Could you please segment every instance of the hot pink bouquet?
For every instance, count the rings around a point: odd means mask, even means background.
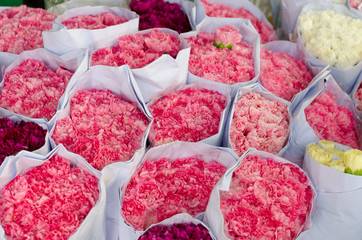
[[[103,12],[103,13],[96,15],[83,15],[70,18],[61,23],[67,27],[67,29],[76,29],[80,28],[87,29],[99,29],[123,23],[128,21],[126,18],[122,17],[110,12]]]
[[[354,96],[357,101],[358,105],[357,104],[357,109],[360,111],[362,111],[362,84],[360,84],[360,85]]]

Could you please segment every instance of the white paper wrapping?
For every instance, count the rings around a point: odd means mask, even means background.
[[[220,191],[229,191],[229,189],[232,179],[233,172],[242,164],[243,159],[249,156],[258,155],[263,159],[266,158],[272,159],[277,162],[294,164],[282,158],[266,152],[261,151],[251,148],[244,153],[240,158],[238,162],[231,168],[229,168],[214,188],[211,194],[206,211],[204,217],[204,221],[210,228],[213,233],[214,233],[218,240],[228,240],[228,239],[224,232],[224,218],[221,211],[220,206]],[[307,217],[304,227],[299,235],[297,239],[301,240],[305,235],[312,225],[311,218],[317,210],[316,204],[314,204],[316,199],[316,195],[315,195],[313,199],[312,207],[310,213]],[[316,194],[314,189],[313,187],[313,192]],[[303,171],[301,168],[300,170],[302,173]]]
[[[362,70],[361,73],[353,88],[351,92],[351,96],[355,106],[356,110],[357,113],[360,119],[362,120],[362,109],[357,109],[358,103],[355,95],[360,86],[362,86]]]
[[[52,30],[43,32],[44,47],[50,51],[59,54],[63,54],[79,48],[89,48],[91,51],[99,48],[103,45],[112,45],[117,42],[117,39],[121,36],[132,34],[138,31],[139,17],[137,14],[127,9],[115,7],[95,6],[86,6],[67,10],[60,16],[55,19]],[[97,15],[104,12],[108,12],[127,19],[127,22],[115,25],[100,29],[95,29],[91,30],[87,29],[68,29],[61,23],[64,21],[73,17],[84,15]]]
[[[237,160],[237,156],[230,150],[232,149],[211,146],[207,144],[203,143],[195,143],[181,142],[177,141],[172,143],[149,149],[145,155],[134,161],[140,163],[134,166],[132,173],[123,183],[120,187],[119,185],[120,193],[119,197],[120,205],[120,209],[116,210],[121,213],[120,219],[119,232],[119,239],[126,240],[132,240],[137,238],[144,231],[135,231],[131,226],[127,224],[121,212],[122,205],[124,196],[127,186],[131,179],[133,174],[139,169],[142,165],[145,160],[153,161],[157,161],[164,157],[169,159],[171,162],[179,158],[185,158],[189,157],[194,156],[207,162],[215,161],[220,163],[227,168],[231,168],[235,164]]]
[[[194,31],[187,33],[181,34],[182,37],[185,38],[196,36],[201,32],[214,33],[219,27],[223,27],[229,25],[234,25],[239,31],[242,36],[242,41],[246,42],[252,45],[253,49],[252,55],[254,62],[254,69],[255,77],[251,80],[247,82],[237,83],[233,85],[228,85],[231,90],[231,97],[233,98],[240,87],[255,83],[257,80],[260,73],[260,37],[253,26],[249,20],[238,18],[211,18],[207,17],[197,27],[196,31]],[[222,85],[226,85],[226,84],[215,82],[195,75],[189,72],[188,77],[188,83],[198,82],[202,83],[211,82]]]
[[[16,54],[8,53],[4,52],[0,52],[0,82],[4,81],[3,80],[3,78],[6,68],[19,56]]]
[[[18,175],[22,175],[32,168],[43,164],[55,154],[68,160],[68,161],[99,179],[99,199],[95,205],[88,214],[76,231],[70,236],[69,240],[81,239],[100,240],[106,239],[105,236],[106,233],[105,218],[106,196],[105,185],[100,172],[94,169],[80,156],[69,152],[61,145],[54,149],[48,154],[45,156],[40,155],[30,152],[22,151],[14,157],[6,159],[8,160],[2,164],[0,168],[0,190]],[[0,225],[0,239],[6,239],[3,228]]]

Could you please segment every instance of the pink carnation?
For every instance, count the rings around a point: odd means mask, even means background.
[[[117,15],[113,13],[107,12],[103,12],[103,13],[96,15],[82,15],[73,17],[66,20],[61,23],[66,26],[69,29],[76,29],[80,28],[87,29],[100,29],[105,28],[109,26],[117,25],[129,21],[125,18]]]
[[[71,234],[78,228],[98,200],[99,194],[98,179],[90,174],[72,165],[66,160],[56,155],[40,166],[33,168],[23,175],[18,175],[2,189],[0,197],[0,218],[1,224],[7,236],[14,240],[21,239],[68,239]]]
[[[0,107],[25,116],[33,118],[45,118],[49,120],[55,115],[58,107],[58,101],[65,91],[67,84],[73,73],[60,67],[55,70],[53,70],[45,66],[43,62],[32,59],[27,59],[18,66],[13,68],[11,71],[5,74],[4,85],[0,97]]]
[[[360,9],[358,10],[362,11],[362,0],[349,0],[349,2],[350,6],[356,9]]]
[[[216,162],[206,162],[195,157],[188,157],[190,158],[177,159],[171,163],[167,158],[163,158],[157,161],[152,161],[146,160],[138,171],[132,177],[131,181],[128,183],[123,200],[122,211],[125,220],[137,230],[144,230],[150,225],[161,221],[179,213],[189,213],[192,217],[205,211],[211,191],[220,178],[226,170],[224,166]]]
[[[235,105],[233,117],[230,128],[230,142],[234,151],[240,156],[249,148],[256,148],[256,149],[276,154],[283,148],[288,138],[288,131],[289,127],[287,106],[278,101],[274,101],[264,98],[258,93],[251,92],[241,97]]]
[[[258,33],[259,33],[261,38],[261,42],[264,43],[272,41],[276,39],[276,35],[273,29],[265,23],[254,16],[251,12],[244,8],[232,8],[226,5],[222,4],[210,3],[206,0],[201,0],[202,3],[205,9],[206,16],[213,17],[236,18],[240,18],[249,19]]]
[[[153,146],[157,146],[178,140],[182,141],[195,142],[200,141],[218,133],[221,115],[226,106],[226,97],[217,92],[205,89],[188,88],[181,91],[171,93],[159,99],[151,105],[150,104],[149,108],[154,118],[150,133],[149,138]]]
[[[261,69],[260,80],[262,85],[268,90],[277,96],[285,99],[291,101],[294,95],[306,88],[311,81],[312,80],[312,76],[310,72],[303,62],[302,59],[298,60],[292,56],[286,53],[281,53],[269,51],[270,50],[261,49],[261,63],[260,61]]]
[[[235,26],[231,25],[226,25],[228,26],[218,28],[215,33],[215,41],[218,43],[223,43],[226,47],[226,45],[233,44],[241,42],[242,35],[238,33],[240,32],[239,31]]]
[[[311,126],[319,139],[324,140],[332,141],[358,149],[358,141],[355,123],[352,112],[348,108],[344,106],[338,106],[334,100],[334,96],[328,92],[324,92],[316,98],[314,100],[305,110],[305,113],[308,124]]]
[[[355,94],[355,98],[357,101],[357,109],[360,111],[362,111],[362,84],[361,84]]]
[[[309,215],[312,205],[312,201],[314,194],[310,183],[306,175],[301,172],[299,168],[291,164],[277,162],[272,159],[262,159],[257,155],[244,158],[238,169],[233,172],[233,177],[230,186],[229,191],[220,191],[220,206],[224,219],[224,230],[227,236],[232,239],[249,239],[253,240],[268,239],[295,239],[303,228]]]
[[[93,89],[88,91],[82,90],[78,91],[71,100],[70,111],[69,116],[60,120],[56,123],[54,132],[52,136],[56,144],[62,144],[70,151],[78,154],[85,158],[93,167],[100,170],[107,165],[117,161],[126,161],[132,158],[136,150],[142,146],[142,138],[147,128],[148,120],[141,110],[138,109],[136,103],[131,103],[116,96],[108,90],[106,91]]]
[[[169,33],[164,33],[156,29],[152,29],[149,33],[142,34],[140,33],[119,37],[117,45],[100,49],[94,52],[91,59],[91,65],[96,65],[119,66],[127,64],[132,68],[141,68],[152,62],[164,54],[168,54],[174,58],[176,57],[181,48],[181,44],[179,40]]]
[[[26,50],[31,50],[43,47],[43,43],[42,32],[47,31],[52,29],[52,24],[56,17],[55,13],[50,13],[43,9],[37,8],[33,9],[25,7],[27,5],[20,5],[22,6],[9,8],[4,10],[0,12],[0,52],[6,52],[18,54]]]

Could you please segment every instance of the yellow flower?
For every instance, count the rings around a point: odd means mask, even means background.
[[[307,148],[307,150],[311,157],[322,164],[326,165],[327,164],[332,160],[332,156],[330,153],[326,152],[320,147],[319,148],[318,144],[314,143],[315,144],[310,144]]]
[[[326,151],[337,157],[341,159],[344,159],[344,152],[339,150],[335,149],[335,143],[330,141],[322,140],[320,142],[319,140],[319,145],[323,147]]]
[[[328,163],[328,166],[337,170],[341,172],[345,172],[345,168],[344,161],[342,160],[333,160],[335,161],[330,161],[332,162]]]
[[[345,172],[350,174],[362,176],[362,151],[361,151],[357,149],[351,149],[346,151],[345,150],[344,157],[345,165],[346,167]]]

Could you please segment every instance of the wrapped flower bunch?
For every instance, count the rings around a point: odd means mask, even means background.
[[[138,109],[136,103],[131,103],[118,97],[109,91],[92,89],[87,91],[83,90],[78,91],[71,99],[69,116],[61,119],[56,124],[52,137],[56,144],[62,144],[70,151],[78,154],[85,158],[93,167],[100,170],[107,165],[117,161],[126,161],[132,158],[136,150],[140,148],[142,144],[142,138],[148,126],[148,120],[141,110]]]
[[[234,25],[227,25],[227,26],[219,28],[213,33],[200,32],[196,37],[190,37],[185,39],[191,47],[191,52],[189,62],[189,71],[194,75],[205,78],[209,80],[232,85],[239,82],[246,82],[251,80],[255,77],[254,68],[254,61],[252,55],[253,48],[248,42],[242,42],[242,36]]]
[[[128,21],[126,18],[122,17],[110,12],[103,12],[103,13],[96,15],[82,15],[70,18],[62,22],[63,25],[67,27],[67,29],[76,29],[80,28],[87,29],[99,29],[123,23]]]
[[[55,13],[50,13],[43,9],[37,8],[35,9],[27,8],[26,5],[20,5],[22,6],[9,8],[4,10],[0,12],[0,52],[6,52],[18,54],[26,50],[30,50],[43,47],[43,43],[42,32],[52,29],[52,24],[56,17]]]
[[[174,30],[180,33],[191,31],[191,27],[187,15],[182,11],[181,6],[177,3],[172,3],[162,0],[131,0],[129,6],[131,10],[135,12],[140,16],[139,29],[142,30],[153,28],[169,28]]]
[[[334,96],[328,92],[324,92],[316,98],[314,100],[305,110],[305,114],[307,122],[312,128],[316,134],[319,139],[323,139],[336,142],[353,148],[358,148],[358,138],[355,124],[352,112],[348,108],[344,106],[338,106],[334,100]]]
[[[1,190],[0,201],[0,221],[6,235],[13,239],[67,239],[78,228],[89,212],[98,200],[99,194],[98,179],[90,174],[79,168],[74,167],[64,158],[55,155],[40,166],[33,168],[22,175],[18,175]]]
[[[213,17],[236,18],[240,18],[249,19],[256,30],[260,34],[261,42],[264,43],[272,41],[276,39],[276,35],[272,27],[269,26],[265,23],[257,18],[249,11],[243,7],[239,8],[232,8],[228,6],[223,4],[209,3],[208,0],[201,0],[202,3],[205,9],[206,16]]]
[[[65,91],[67,84],[73,73],[59,66],[56,70],[49,69],[43,62],[33,59],[27,59],[6,73],[4,79],[4,86],[0,95],[0,107],[4,108],[10,111],[32,118],[45,118],[49,120],[54,116],[57,110],[59,100]]]
[[[171,162],[166,158],[162,158],[157,161],[152,161],[146,160],[138,171],[132,177],[126,188],[123,200],[122,211],[125,220],[137,230],[144,230],[150,225],[159,222],[176,214],[181,213],[187,213],[194,217],[199,214],[205,211],[211,191],[220,178],[226,170],[226,167],[216,162],[206,162],[195,157],[188,157],[186,158],[179,158]]]
[[[357,92],[356,90],[355,96],[354,96],[357,102],[357,109],[360,111],[362,111],[362,84],[360,84],[360,87],[359,85]]]
[[[233,150],[240,156],[249,148],[256,148],[260,150],[276,154],[284,147],[289,135],[289,123],[287,106],[281,102],[268,99],[255,92],[251,92],[244,95],[236,102],[234,109],[233,118],[230,127],[230,143]]]
[[[22,150],[33,151],[38,149],[45,144],[45,138],[47,131],[37,124],[33,122],[29,122],[21,121],[19,123],[13,122],[7,118],[0,118],[0,165],[6,157],[17,153]]]
[[[138,240],[153,240],[157,239],[174,240],[184,239],[185,240],[213,240],[209,233],[207,229],[200,223],[196,225],[192,223],[176,223],[170,226],[164,225],[156,225],[147,230],[144,234],[139,237]]]
[[[361,11],[362,11],[362,0],[349,0],[349,2],[350,6]]]
[[[309,70],[303,62],[302,59],[298,59],[286,53],[273,52],[262,48],[261,51],[261,60],[260,65],[261,69],[261,73],[259,78],[261,83],[264,87],[275,95],[284,99],[291,101],[294,95],[306,88],[313,78]]]
[[[157,100],[148,107],[154,119],[149,136],[150,141],[153,146],[157,146],[178,140],[180,141],[197,142],[214,135],[218,133],[221,116],[226,107],[226,97],[216,91],[209,90],[202,88],[203,89],[190,88],[192,87],[179,91],[170,93]]]
[[[181,48],[181,42],[169,33],[164,33],[156,29],[152,29],[150,32],[143,34],[140,33],[119,37],[117,45],[100,49],[93,53],[91,59],[91,65],[96,65],[119,66],[127,64],[133,69],[143,67],[152,62],[164,54],[168,54],[174,58],[176,57]]]
[[[220,191],[220,207],[224,220],[224,233],[231,239],[295,239],[299,234],[303,228],[312,206],[312,201],[314,194],[311,184],[306,175],[296,166],[289,163],[284,163],[278,162],[272,159],[262,159],[257,155],[245,157],[240,166],[233,173],[229,191]]]
[[[326,10],[322,11],[310,11],[300,16],[298,25],[299,27],[299,32],[304,42],[306,49],[314,56],[327,65],[331,65],[340,69],[346,69],[358,64],[362,59],[362,32],[362,23],[361,19],[351,17],[332,10]]]

